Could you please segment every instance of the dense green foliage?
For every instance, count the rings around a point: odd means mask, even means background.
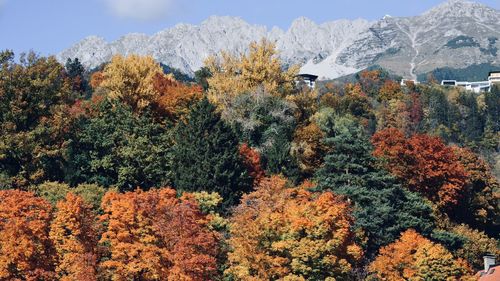
[[[224,199],[223,207],[225,208],[236,204],[243,193],[249,191],[251,187],[251,179],[248,175],[239,154],[239,144],[236,136],[229,126],[224,123],[216,112],[214,107],[205,99],[196,105],[188,116],[186,122],[180,122],[175,129],[173,138],[174,144],[172,148],[172,173],[173,183],[179,192],[186,191],[191,192],[206,191],[219,193]]]
[[[146,188],[163,186],[169,183],[169,162],[170,157],[169,150],[170,144],[168,131],[165,126],[152,122],[152,118],[146,115],[137,116],[125,105],[104,101],[96,105],[95,112],[90,117],[84,116],[77,119],[72,128],[73,134],[68,141],[66,175],[66,180],[72,185],[83,183],[94,183],[105,186],[116,186],[123,190],[133,190],[138,187]]]
[[[466,68],[460,69],[452,68],[448,67],[438,68],[428,73],[422,74],[418,76],[419,81],[428,81],[430,77],[434,79],[439,83],[443,80],[471,81],[486,81],[488,77],[489,71],[499,70],[500,66],[496,65],[492,65],[488,63],[483,63],[469,66]]]
[[[336,193],[345,195],[354,202],[355,226],[367,232],[368,241],[367,246],[369,254],[374,254],[378,248],[395,240],[399,234],[409,228],[416,229],[422,233],[429,233],[433,226],[432,210],[429,204],[416,194],[404,190],[388,172],[377,168],[375,158],[371,155],[372,147],[363,130],[353,119],[346,117],[341,117],[336,120],[330,136],[325,139],[325,143],[332,147],[332,152],[325,156],[324,166],[317,171],[316,178],[319,190],[331,190]]]

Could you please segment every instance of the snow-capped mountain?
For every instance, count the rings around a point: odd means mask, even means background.
[[[110,60],[114,54],[132,54],[151,55],[158,61],[191,74],[202,66],[207,56],[224,50],[236,53],[246,52],[249,43],[265,38],[275,41],[285,64],[302,64],[301,72],[315,74],[323,78],[333,78],[352,73],[376,64],[409,78],[444,66],[463,68],[474,64],[487,63],[500,65],[500,11],[488,7],[478,3],[461,0],[450,0],[418,16],[412,17],[398,17],[386,16],[377,21],[371,22],[362,19],[354,20],[340,20],[318,24],[306,18],[296,19],[287,31],[275,27],[269,30],[265,26],[253,25],[235,17],[224,17],[212,16],[199,25],[180,24],[150,36],[143,34],[128,34],[109,44],[101,37],[91,36],[85,39],[57,55],[58,59],[63,62],[68,58],[78,57],[85,66],[92,68]]]

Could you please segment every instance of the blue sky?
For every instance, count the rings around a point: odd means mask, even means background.
[[[320,0],[314,1],[300,0],[0,0],[0,49],[12,49],[17,53],[24,51],[33,50],[44,55],[57,53],[89,35],[99,35],[109,41],[131,32],[139,32],[151,34],[181,22],[186,23],[198,24],[211,15],[223,15],[238,16],[251,23],[265,25],[269,27],[278,26],[285,30],[296,17],[305,16],[318,23],[343,18],[351,19],[362,18],[373,20],[380,18],[387,14],[394,16],[406,16],[417,15],[444,1],[442,0]],[[500,0],[478,0],[494,8],[500,9]]]

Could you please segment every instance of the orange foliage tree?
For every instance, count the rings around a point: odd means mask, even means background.
[[[151,190],[147,192],[139,190],[122,194],[111,192],[106,194],[103,199],[102,206],[104,213],[102,219],[107,223],[107,227],[100,242],[109,244],[110,250],[109,260],[104,261],[101,266],[107,270],[114,280],[210,280],[216,272],[217,235],[206,227],[207,219],[202,215],[193,197],[176,198],[176,190],[166,188]]]
[[[0,192],[0,280],[50,280],[54,277],[53,268],[53,249],[50,242],[49,235],[49,230],[52,206],[48,202],[41,198],[37,198],[33,193],[16,190],[6,190]]]
[[[166,114],[170,119],[177,119],[181,116],[189,112],[189,106],[200,100],[203,96],[203,90],[199,85],[194,86],[183,84],[170,77],[157,73],[153,79],[153,87],[159,94],[157,101],[158,109],[162,113]]]
[[[385,247],[381,248],[380,252],[376,259],[370,264],[369,269],[375,276],[381,280],[393,280],[395,281],[404,280],[476,280],[472,275],[471,269],[465,261],[458,259],[454,259],[451,253],[440,244],[436,244],[425,238],[413,230],[408,230],[401,235],[399,240]]]
[[[77,196],[72,193],[68,193],[65,198],[57,203],[57,210],[51,225],[50,234],[50,238],[53,242],[57,255],[57,265],[56,270],[59,280],[64,281],[78,280],[83,281],[93,281],[97,280],[97,254],[98,232],[95,215],[90,204],[86,203],[81,197]]]
[[[249,176],[254,179],[254,185],[258,185],[262,178],[265,177],[265,172],[261,165],[261,157],[259,152],[249,146],[249,145],[245,143],[240,146],[239,152],[242,157],[244,166],[246,166]]]
[[[365,70],[361,72],[360,72],[357,78],[364,91],[368,91],[370,95],[374,96],[378,92],[380,88],[382,83],[381,74],[382,74],[380,70]]]
[[[400,84],[392,80],[386,80],[382,86],[379,91],[378,98],[381,101],[388,101],[394,99],[398,99],[402,98],[403,95],[402,90]]]
[[[458,160],[452,148],[445,145],[439,138],[426,135],[415,135],[410,138],[406,138],[402,132],[393,128],[389,128],[378,132],[371,138],[374,145],[374,155],[383,159],[385,165],[388,170],[402,181],[412,191],[418,192],[443,209],[450,210],[458,205],[467,183],[467,175],[463,167]]]
[[[363,126],[367,127],[370,119],[374,119],[373,109],[371,105],[370,100],[368,96],[363,90],[359,83],[353,84],[350,83],[345,85],[344,90],[344,96],[340,100],[339,106],[341,111],[337,110],[341,115],[346,114],[350,114],[358,119]]]
[[[92,74],[90,80],[90,84],[93,89],[97,89],[105,79],[105,77],[102,71],[97,71]]]
[[[278,176],[262,179],[255,192],[243,196],[241,204],[237,207],[231,221],[229,245],[233,248],[228,257],[230,266],[225,272],[238,280],[326,280],[330,278],[346,278],[352,270],[354,263],[362,257],[362,249],[353,242],[354,234],[350,231],[353,222],[349,205],[331,192],[320,194],[311,193],[308,189],[313,187],[311,183],[306,183],[296,188],[289,188],[285,178]]]

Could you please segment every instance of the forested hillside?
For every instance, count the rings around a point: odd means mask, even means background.
[[[483,267],[482,256],[487,253],[499,254],[500,208],[499,160],[500,146],[500,87],[482,95],[430,83],[402,86],[381,68],[362,72],[351,82],[326,84],[314,90],[295,80],[299,67],[291,66],[284,70],[274,45],[266,40],[251,45],[249,53],[238,56],[224,53],[208,58],[194,81],[146,56],[118,56],[95,70],[86,70],[75,58],[62,65],[53,57],[40,57],[32,53],[15,57],[11,51],[0,52],[0,280],[384,280],[477,280],[474,274]]]

